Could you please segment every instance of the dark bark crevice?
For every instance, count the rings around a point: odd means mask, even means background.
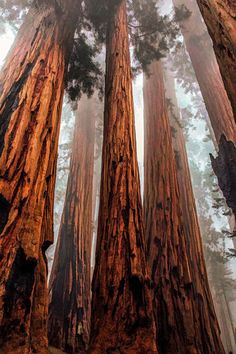
[[[1,234],[5,227],[7,223],[9,215],[10,209],[10,204],[7,199],[6,200],[2,194],[0,194],[0,234]],[[1,258],[1,254],[0,256]]]
[[[12,266],[9,278],[6,285],[6,291],[4,297],[4,308],[2,324],[0,327],[0,347],[6,340],[10,340],[12,333],[16,331],[17,328],[22,335],[22,337],[27,337],[24,321],[26,317],[30,312],[32,303],[32,299],[31,298],[33,290],[35,277],[35,270],[37,265],[37,261],[35,258],[27,257],[23,249],[19,247],[16,254],[14,262]],[[14,313],[18,311],[24,313],[23,317],[20,321]],[[24,339],[22,344],[25,345]]]
[[[4,148],[4,141],[5,135],[7,131],[10,120],[13,112],[17,109],[19,101],[19,95],[25,82],[26,82],[35,63],[28,63],[26,66],[24,71],[21,76],[19,80],[14,83],[9,91],[8,95],[2,105],[3,109],[1,114],[0,112],[0,157]]]

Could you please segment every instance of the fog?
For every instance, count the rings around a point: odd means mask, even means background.
[[[183,86],[183,82],[176,77],[175,82],[177,98],[181,116],[184,122],[183,128],[186,144],[189,164],[201,231],[209,280],[216,311],[222,332],[223,344],[228,352],[236,353],[236,258],[232,252],[236,246],[236,239],[231,236],[234,231],[234,218],[225,201],[222,193],[217,185],[217,179],[211,167],[210,153],[217,157],[217,152],[209,128],[210,120],[195,76],[196,91],[187,93]],[[48,251],[49,269],[51,271],[57,238],[59,233],[65,198],[70,164],[71,150],[75,120],[79,118],[76,110],[73,111],[67,95],[65,93],[59,143],[54,212],[54,232],[55,241]],[[144,182],[144,113],[143,90],[143,73],[139,73],[133,80],[134,106],[135,112],[136,135],[138,162],[141,181],[141,190],[143,196]],[[8,26],[5,31],[0,37],[0,66],[2,66],[5,58],[15,38],[15,32]],[[92,267],[94,267],[97,223],[99,206],[99,194],[96,198],[94,218],[91,222],[93,223]],[[99,156],[95,160],[94,177],[96,186],[100,184],[101,164],[101,150]],[[162,11],[169,14],[173,12],[173,7],[168,3]],[[168,56],[162,60],[168,68],[172,61]],[[216,256],[223,257],[223,261],[214,259],[210,251],[214,251]],[[196,100],[201,108],[201,118],[195,104]],[[101,145],[99,134],[95,144]],[[184,39],[180,36],[179,41],[184,45]],[[101,127],[97,123],[97,132]],[[217,193],[211,190],[217,188]],[[223,287],[220,292],[219,284]],[[206,219],[208,224],[206,230]]]

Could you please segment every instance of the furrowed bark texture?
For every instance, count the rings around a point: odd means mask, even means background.
[[[194,195],[191,180],[184,135],[181,125],[181,120],[175,90],[175,82],[171,72],[165,72],[165,79],[166,97],[172,102],[172,109],[168,112],[172,129],[173,129],[172,139],[175,156],[177,177],[179,188],[179,197],[182,214],[183,225],[184,229],[184,235],[186,239],[187,250],[193,282],[193,286],[195,297],[195,308],[198,312],[198,324],[200,339],[203,343],[202,347],[205,348],[204,342],[208,343],[208,338],[215,338],[215,343],[206,344],[210,351],[211,347],[216,353],[221,352],[222,348],[220,336],[220,331],[215,313],[213,301],[209,285],[203,250],[202,238],[197,213]]]
[[[53,240],[53,206],[58,138],[61,108],[62,104],[65,61],[73,35],[72,23],[66,30],[64,25],[68,14],[64,12],[57,13],[54,7],[45,2],[41,2],[30,10],[25,22],[20,30],[13,47],[7,59],[5,66],[0,74],[0,267],[0,351],[10,353],[47,353],[47,271],[45,251]]]
[[[236,47],[236,5],[235,0],[197,0],[200,9],[204,20],[207,26],[208,30],[213,42],[213,45],[221,73],[229,99],[230,99],[234,114],[236,120]]]
[[[189,53],[193,66],[203,97],[219,149],[219,155],[215,160],[212,156],[212,166],[218,178],[219,184],[226,199],[227,204],[234,210],[234,216],[236,209],[236,186],[234,186],[234,176],[236,169],[236,155],[231,153],[236,151],[231,148],[236,142],[236,125],[230,102],[227,96],[213,49],[212,44],[205,25],[202,21],[201,14],[196,2],[183,0],[172,0],[176,7],[184,5],[191,11],[191,16],[186,20],[182,22],[182,31],[185,41],[186,47]],[[234,91],[236,94],[236,85]]]
[[[134,353],[157,353],[155,341],[154,325],[151,302],[149,278],[147,269],[145,256],[140,187],[136,150],[132,88],[126,9],[126,1],[121,1],[117,8],[112,9],[114,14],[108,23],[107,36],[106,78],[103,156],[97,248],[93,285],[91,341],[90,353]]]
[[[49,286],[50,293],[49,316],[49,344],[57,348],[64,350],[69,353],[85,353],[87,349],[89,338],[90,316],[90,268],[92,233],[92,208],[93,186],[94,154],[95,130],[95,120],[93,99],[82,97],[79,106],[77,118],[75,126],[69,177],[64,208],[56,251]]]
[[[181,202],[177,179],[176,167],[166,104],[162,69],[160,62],[155,62],[150,67],[151,76],[144,81],[145,140],[145,156],[144,169],[145,173],[144,188],[144,200],[145,226],[147,249],[154,286],[154,303],[158,335],[157,340],[159,353],[171,354],[175,353],[198,354],[224,353],[219,337],[219,333],[211,298],[208,287],[199,235],[196,234],[198,226],[196,216],[194,220],[189,220],[188,231],[184,226],[181,214]],[[195,212],[194,206],[190,204],[184,208],[191,208]],[[199,262],[192,270],[194,260]],[[190,190],[184,191],[186,199]],[[191,234],[191,240],[188,233],[192,232],[193,227],[195,234]],[[192,202],[184,199],[183,203]],[[190,257],[196,257],[193,261]],[[190,222],[195,222],[192,226]],[[193,274],[195,270],[198,274]],[[205,301],[202,296],[206,296]],[[186,188],[190,188],[189,184]]]

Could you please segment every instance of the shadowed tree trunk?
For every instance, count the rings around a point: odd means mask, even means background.
[[[213,42],[213,45],[221,73],[226,89],[228,95],[232,105],[235,119],[236,119],[236,94],[235,96],[236,88],[236,5],[235,0],[197,0],[200,9],[204,20],[207,26],[208,30]]]
[[[83,97],[79,103],[79,107],[75,127],[73,142],[71,163],[65,202],[57,246],[51,275],[49,289],[50,293],[49,316],[49,343],[53,346],[64,350],[69,353],[85,353],[87,349],[89,337],[90,313],[90,266],[92,234],[92,207],[93,185],[94,155],[95,129],[94,104],[93,100]]]
[[[212,44],[205,25],[202,20],[201,14],[196,2],[183,0],[173,0],[174,5],[177,7],[184,5],[191,11],[191,16],[182,22],[181,26],[187,50],[188,50],[193,66],[201,91],[211,123],[219,149],[219,155],[215,160],[211,155],[212,164],[214,171],[218,178],[219,183],[227,202],[228,206],[232,208],[235,216],[236,214],[236,187],[235,183],[236,173],[236,151],[234,147],[236,140],[236,126],[230,102],[227,96],[213,49]]]
[[[109,21],[107,31],[106,78],[105,101],[104,136],[102,171],[96,262],[93,281],[91,344],[90,353],[102,354],[109,353],[157,353],[155,341],[153,317],[151,303],[149,278],[146,265],[139,178],[136,151],[132,86],[126,10],[126,1],[122,0],[115,8],[111,8],[112,15]]]
[[[65,9],[61,12],[48,2],[42,1],[40,5],[37,1],[30,11],[18,35],[4,67],[0,75],[0,231],[0,344],[1,352],[14,353],[47,353],[47,270],[45,252],[47,248],[53,241],[53,206],[59,126],[64,86],[63,84],[66,58],[69,53],[73,37],[74,28],[72,15]],[[68,16],[72,19],[69,26],[64,26]]]
[[[160,353],[171,354],[175,353],[198,354],[224,353],[207,280],[198,223],[192,190],[183,138],[180,134],[177,141],[179,152],[178,163],[182,162],[181,181],[181,198],[178,186],[177,174],[166,103],[162,68],[160,62],[155,62],[150,67],[150,77],[144,79],[144,89],[145,133],[145,153],[144,205],[147,248],[154,286],[154,299],[156,322],[158,333],[157,341]],[[184,216],[185,222],[182,221],[181,208]]]

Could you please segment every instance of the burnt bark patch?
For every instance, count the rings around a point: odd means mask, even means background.
[[[227,205],[233,210],[234,215],[236,215],[236,147],[232,141],[228,141],[223,134],[220,139],[218,156],[215,158],[210,154],[211,161],[213,169],[218,179],[218,182],[221,189],[226,200]]]
[[[2,194],[0,194],[0,234],[1,234],[5,227],[7,223],[10,210],[10,203],[6,200]]]
[[[19,98],[19,94],[21,91],[23,86],[27,80],[33,67],[35,63],[33,62],[27,64],[24,71],[19,80],[14,83],[11,88],[8,95],[2,105],[3,109],[2,108],[2,112],[0,115],[0,157],[2,153],[2,152],[4,148],[4,140],[9,124],[11,116],[14,111],[18,106]]]
[[[31,304],[31,296],[33,288],[35,277],[35,269],[37,265],[37,260],[33,258],[29,258],[27,259],[26,255],[21,247],[18,248],[15,259],[10,274],[9,278],[6,285],[6,292],[4,298],[4,311],[2,324],[3,324],[0,328],[0,346],[2,342],[3,344],[6,337],[10,337],[13,332],[15,331],[27,334],[26,333],[24,322],[26,318],[30,312]],[[18,310],[22,313],[21,320],[18,319],[15,315]]]

